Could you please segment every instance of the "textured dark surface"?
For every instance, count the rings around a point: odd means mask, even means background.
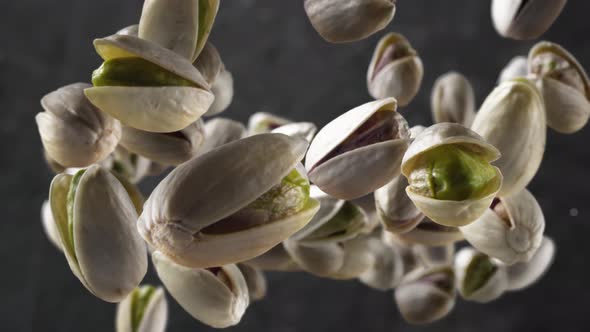
[[[115,306],[96,299],[85,290],[70,271],[63,256],[47,241],[41,227],[39,209],[46,196],[52,175],[44,164],[34,116],[40,110],[39,99],[44,94],[73,81],[89,81],[91,71],[99,65],[99,58],[94,52],[91,41],[137,21],[143,3],[138,0],[2,0],[0,6],[0,194],[3,220],[0,224],[0,331],[113,331]],[[252,304],[239,326],[229,330],[286,332],[297,331],[519,331],[587,331],[590,323],[590,272],[585,255],[590,253],[589,197],[590,129],[586,129],[574,135],[566,136],[550,131],[545,158],[540,171],[530,187],[543,207],[547,221],[547,233],[555,239],[558,249],[555,265],[542,281],[526,291],[509,294],[491,304],[481,305],[459,301],[450,317],[429,327],[412,327],[402,321],[392,300],[392,292],[383,293],[368,289],[359,283],[321,280],[304,274],[269,274],[269,293],[265,301]],[[233,106],[223,115],[245,121],[250,113],[265,110],[298,120],[311,120],[321,125],[345,111],[369,100],[365,85],[365,73],[373,48],[381,34],[353,44],[331,45],[322,40],[307,21],[301,0],[224,0],[212,36],[236,82]],[[534,42],[519,42],[502,39],[493,30],[489,15],[489,1],[463,0],[444,1],[413,0],[398,2],[398,12],[387,30],[404,33],[422,56],[425,66],[425,77],[420,95],[403,112],[411,124],[430,124],[429,95],[435,77],[452,69],[461,71],[473,82],[479,104],[494,86],[499,71],[513,55],[526,53]],[[577,55],[583,65],[590,66],[590,45],[587,41],[589,2],[578,0],[569,2],[556,24],[543,38],[560,43]],[[169,297],[171,313],[168,331],[212,331],[191,318]],[[151,272],[148,281],[156,280]]]

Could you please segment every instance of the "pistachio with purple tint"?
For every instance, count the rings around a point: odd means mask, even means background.
[[[156,287],[149,285],[144,285],[136,288],[133,292],[128,295],[126,299],[119,303],[117,307],[116,320],[116,332],[165,332],[168,315],[168,309],[164,289],[161,287]]]
[[[465,247],[458,252],[455,258],[454,268],[457,279],[457,287],[461,295],[464,299],[481,303],[486,303],[494,300],[500,297],[508,288],[508,280],[506,267],[497,260],[475,250],[469,247]]]
[[[504,37],[521,40],[526,40],[538,38],[546,31],[547,31],[560,14],[565,5],[568,0],[493,0],[491,4],[491,14],[494,26],[498,33]]]

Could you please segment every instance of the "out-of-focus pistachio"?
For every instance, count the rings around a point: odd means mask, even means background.
[[[41,217],[43,228],[47,236],[47,237],[54,246],[61,251],[63,251],[62,246],[61,239],[59,234],[59,230],[58,230],[52,214],[51,207],[48,200],[43,202],[41,209]]]
[[[369,269],[359,276],[359,280],[366,285],[372,288],[383,291],[392,289],[400,283],[404,274],[404,264],[401,253],[383,242],[379,233],[377,236],[371,237],[368,240],[369,249],[373,257],[373,263]]]
[[[211,116],[222,112],[230,105],[233,98],[234,91],[233,82],[233,78],[230,72],[225,67],[218,51],[212,43],[208,42],[199,56],[193,64],[202,74],[206,81],[211,86],[211,90],[215,97],[214,102],[203,116]]]
[[[251,115],[248,121],[247,127],[249,136],[265,133],[269,133],[273,130],[287,124],[292,123],[292,121],[285,118],[280,117],[270,113],[264,112],[258,112]]]
[[[237,266],[241,272],[246,282],[249,294],[250,300],[253,301],[257,301],[262,299],[266,296],[267,288],[267,282],[263,272],[259,269],[248,264],[240,263]]]
[[[528,76],[528,61],[526,56],[516,56],[511,59],[509,63],[503,68],[499,76],[498,80],[498,84],[503,82],[512,80]]]
[[[568,0],[492,0],[491,7],[491,14],[494,26],[498,33],[504,37],[521,40],[533,39],[537,38],[547,31],[560,14],[567,1]]]
[[[439,224],[426,217],[413,229],[409,232],[397,234],[392,233],[392,237],[396,238],[400,242],[410,245],[419,244],[430,246],[441,246],[454,243],[463,240],[464,238],[462,234],[458,228]]]
[[[467,300],[483,303],[492,301],[498,298],[507,290],[508,284],[508,279],[505,267],[498,261],[469,247],[465,247],[458,252],[455,258],[454,268],[457,281],[457,287],[462,297]]]
[[[224,118],[214,118],[205,122],[204,131],[205,134],[204,141],[198,151],[199,155],[210,151],[227,143],[246,137],[247,131],[244,125],[236,121]]]
[[[297,264],[291,257],[284,247],[283,243],[280,243],[272,248],[268,251],[263,254],[252,259],[242,262],[264,271],[278,271],[285,272],[300,271],[301,269]]]
[[[168,308],[164,290],[160,287],[155,287],[148,285],[144,285],[137,288],[127,296],[127,298],[118,304],[116,315],[116,332],[165,332],[168,315]]]
[[[310,122],[297,122],[293,123],[286,124],[272,130],[271,133],[279,133],[284,134],[290,136],[300,137],[305,139],[309,142],[312,141],[317,131],[316,125]]]
[[[135,25],[131,25],[117,31],[116,34],[124,35],[128,35],[136,37],[138,36],[139,25],[137,24],[133,24]]]
[[[435,82],[431,96],[431,106],[433,117],[435,123],[448,122],[459,123],[469,128],[475,116],[475,99],[473,87],[467,78],[458,72],[449,72],[439,77]]]
[[[453,264],[453,261],[455,253],[455,243],[448,243],[450,244],[432,246],[428,245],[421,244],[417,244],[413,246],[413,250],[415,254],[424,266],[434,266],[449,265]]]
[[[507,267],[508,281],[508,289],[512,291],[524,289],[532,285],[540,279],[547,271],[553,262],[555,251],[555,244],[549,237],[545,236],[542,241],[540,247],[529,261],[516,263]]]
[[[126,179],[132,183],[138,183],[145,177],[151,175],[151,168],[154,163],[151,160],[130,152],[122,146],[120,144],[111,155],[110,164],[105,166],[116,174],[117,174]]]
[[[387,231],[395,233],[405,233],[410,231],[416,227],[424,217],[424,214],[418,209],[407,195],[405,190],[408,185],[407,179],[404,176],[400,175],[384,186],[376,190],[374,194],[376,206],[377,214],[382,225]]]

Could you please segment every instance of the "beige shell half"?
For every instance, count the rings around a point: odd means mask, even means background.
[[[290,136],[295,136],[303,138],[310,142],[312,141],[317,131],[317,126],[310,122],[294,122],[296,123],[291,123],[283,125],[271,131],[273,133],[281,133]]]
[[[543,239],[539,248],[531,259],[527,262],[522,262],[516,263],[507,267],[508,281],[508,290],[513,291],[520,290],[529,287],[539,280],[545,274],[552,264],[554,259],[556,248],[554,241],[546,235]]]
[[[477,251],[469,247],[465,247],[458,252],[455,258],[454,267],[457,283],[457,288],[462,297],[466,300],[482,303],[487,303],[497,299],[508,289],[508,280],[506,268],[498,261],[492,258],[487,257],[496,269],[493,275],[478,289],[469,294],[465,292],[464,284],[468,278],[480,278],[481,276],[477,274],[468,274],[467,270],[474,257],[479,254]]]
[[[234,93],[234,82],[233,77],[230,71],[226,70],[222,70],[211,85],[211,90],[215,97],[214,101],[204,116],[212,116],[220,113],[226,110],[230,105],[233,99]]]
[[[492,0],[491,5],[491,15],[494,26],[498,33],[504,37],[521,40],[533,39],[537,38],[547,31],[560,14],[567,1],[568,0]]]
[[[528,74],[528,60],[526,56],[514,56],[508,63],[501,71],[498,80],[498,84],[507,81],[512,80],[517,78],[526,77]]]
[[[239,122],[232,120],[218,117],[205,122],[204,128],[205,136],[204,141],[198,151],[199,156],[213,149],[221,146],[227,143],[246,137],[247,131],[244,125]]]
[[[163,287],[158,287],[150,297],[148,302],[143,310],[143,315],[137,329],[133,329],[132,323],[134,311],[132,293],[124,300],[118,304],[116,314],[116,332],[165,332],[168,315],[168,307]]]
[[[394,238],[399,242],[409,245],[413,245],[418,244],[430,246],[441,246],[455,243],[464,240],[464,237],[457,227],[452,227],[439,224],[434,222],[428,218],[424,218],[415,228],[408,232],[402,233],[388,233],[388,235]]]
[[[431,106],[433,117],[435,123],[448,122],[459,123],[469,128],[475,117],[475,95],[473,87],[467,78],[462,74],[453,71],[440,76],[435,82],[431,95]]]
[[[307,236],[311,234],[320,227],[336,215],[346,201],[338,199],[327,194],[322,191],[315,185],[310,185],[310,197],[316,199],[320,204],[320,208],[309,223],[299,231],[291,236],[290,239],[297,241],[301,241]]]
[[[207,42],[201,53],[197,59],[192,63],[199,71],[210,86],[211,86],[221,71],[224,70],[224,65],[218,50],[211,42]]]
[[[48,200],[45,200],[42,205],[41,210],[41,217],[43,228],[49,240],[55,247],[61,251],[63,251],[62,247],[61,238],[52,214],[51,207]]]
[[[409,185],[407,180],[404,176],[400,175],[388,183],[374,192],[377,215],[381,223],[386,230],[393,233],[405,233],[410,231],[416,227],[424,217],[424,214],[418,210],[406,193],[405,188]]]
[[[240,263],[236,265],[240,269],[248,287],[249,295],[251,301],[257,301],[262,299],[266,296],[267,290],[267,283],[266,279],[262,270],[256,267],[244,263]]]

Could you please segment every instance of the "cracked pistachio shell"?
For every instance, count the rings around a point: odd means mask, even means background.
[[[61,251],[63,251],[62,247],[61,238],[52,214],[51,207],[48,200],[45,200],[42,205],[41,210],[41,217],[43,228],[47,236],[47,237],[54,246]]]
[[[224,118],[215,118],[205,122],[204,129],[205,136],[204,141],[198,151],[199,156],[211,150],[233,141],[246,137],[247,131],[244,125],[236,121]]]
[[[399,251],[389,246],[383,242],[380,236],[369,238],[368,243],[370,253],[373,255],[373,265],[359,276],[359,280],[364,284],[374,289],[385,291],[392,289],[400,283],[404,274],[404,268],[402,256]]]
[[[271,133],[281,133],[290,136],[301,137],[310,142],[312,141],[317,131],[316,125],[310,122],[298,122],[286,124],[272,130]]]
[[[270,113],[264,112],[258,112],[251,115],[248,121],[247,127],[249,136],[255,135],[257,134],[268,133],[277,128],[290,123],[293,121],[280,117]]]
[[[136,230],[137,212],[123,185],[108,171],[97,165],[93,165],[87,169],[79,172],[74,176],[63,174],[58,175],[53,179],[50,189],[50,203],[54,219],[62,241],[65,255],[72,272],[90,292],[107,302],[120,302],[140,283],[147,271],[147,258],[145,244]]]
[[[553,263],[556,248],[553,240],[546,236],[543,239],[539,248],[531,259],[527,262],[522,262],[516,263],[507,267],[508,281],[508,289],[512,291],[524,289],[532,285],[540,279],[547,271]]]
[[[394,17],[396,7],[395,0],[349,0],[345,1],[337,0],[304,0],[304,9],[312,25],[315,29],[326,41],[334,43],[341,43],[357,41],[364,39],[377,32],[385,28]]]
[[[461,125],[452,123],[440,123],[427,128],[414,139],[404,156],[401,167],[401,172],[406,178],[410,179],[416,163],[423,154],[435,148],[445,145],[460,147],[465,149],[482,159],[490,163],[500,158],[500,152],[492,145],[486,142],[483,138],[473,131]],[[483,214],[489,206],[502,185],[502,174],[498,168],[494,167],[496,174],[493,180],[485,189],[485,195],[457,201],[451,200],[436,199],[415,193],[411,188],[411,184],[406,188],[406,192],[418,209],[433,221],[442,225],[453,227],[469,224]]]
[[[41,104],[45,111],[37,114],[35,118],[44,148],[49,158],[64,167],[85,167],[100,161],[108,156],[116,147],[121,137],[121,126],[119,122],[97,108],[84,96],[84,89],[92,86],[84,83],[76,83],[63,87],[44,96],[41,100]]]
[[[255,301],[261,300],[266,296],[267,290],[267,282],[263,272],[259,269],[250,265],[242,263],[238,263],[237,266],[241,272],[246,282],[249,294],[250,300]]]
[[[509,63],[503,68],[499,76],[498,80],[498,84],[518,78],[522,77],[526,77],[528,74],[528,61],[526,56],[516,56],[511,59]]]
[[[156,250],[152,255],[152,260],[159,277],[170,294],[183,309],[193,317],[203,323],[215,328],[224,328],[238,324],[249,304],[249,296],[247,284],[239,268],[233,264],[208,269],[200,268],[191,268],[177,264],[164,254]]]
[[[491,7],[491,14],[494,27],[501,36],[513,39],[522,40],[528,40],[537,38],[547,31],[560,14],[567,1],[568,0],[492,0]]]
[[[448,244],[433,246],[418,244],[414,245],[412,248],[416,256],[421,261],[424,266],[429,266],[452,265],[455,253],[455,243],[450,243]]]
[[[140,20],[138,33],[139,37],[171,50],[193,62],[198,57],[201,51],[205,46],[219,7],[219,0],[145,0]]]
[[[541,244],[545,227],[545,220],[540,206],[534,197],[528,190],[524,189],[520,192],[507,197],[499,197],[485,212],[481,217],[474,222],[459,228],[468,242],[479,251],[497,259],[508,265],[516,263],[530,261]]]
[[[414,229],[422,220],[424,216],[407,195],[405,189],[409,185],[407,180],[404,176],[400,175],[386,185],[376,190],[374,194],[377,214],[381,223],[386,230],[393,233],[405,233]]]
[[[234,85],[232,73],[227,70],[223,69],[219,74],[214,81],[211,86],[211,90],[215,97],[214,101],[204,116],[212,116],[220,113],[226,110],[230,105],[233,99],[234,91]]]
[[[181,130],[194,122],[205,113],[213,102],[214,98],[206,81],[192,63],[173,52],[148,41],[128,35],[113,35],[108,37],[94,40],[94,45],[97,52],[105,61],[113,59],[131,57],[138,57],[150,62],[194,84],[194,86],[108,86],[93,87],[83,90],[87,97],[97,107],[119,120],[125,125],[146,131],[157,132],[172,132]]]
[[[203,121],[200,119],[180,131],[169,133],[159,133],[149,132],[125,126],[123,128],[123,133],[120,144],[129,151],[161,164],[168,165],[178,165],[196,156],[199,149],[204,139],[204,130]]]
[[[452,227],[439,224],[426,217],[413,229],[411,231],[404,233],[390,233],[392,237],[403,243],[410,245],[419,244],[430,246],[441,246],[454,243],[464,239],[463,235],[457,227]]]
[[[161,286],[156,288],[148,285],[138,287],[131,293],[127,297],[127,298],[118,304],[116,314],[116,332],[164,332],[165,330],[168,317],[168,308],[164,290]]]
[[[253,208],[242,215],[236,214],[277,185],[295,169],[299,176],[307,183],[303,169],[297,165],[304,156],[307,145],[305,140],[278,134],[262,134],[231,142],[178,166],[157,186],[146,202],[138,223],[138,231],[148,243],[180,264],[193,267],[213,267],[248,260],[264,253],[306,225],[319,209],[319,203],[312,198],[306,199],[302,207],[270,221],[266,210]]]
[[[261,255],[246,261],[242,263],[244,263],[264,271],[277,271],[286,272],[299,271],[302,269],[295,262],[291,257],[284,247],[283,243],[280,243],[272,248],[268,251]]]
[[[373,54],[367,73],[367,84],[370,95],[376,99],[381,99],[391,97],[395,97],[400,107],[406,106],[412,101],[418,92],[422,82],[424,70],[422,62],[416,51],[412,48],[408,40],[400,34],[394,33],[389,33],[381,38]]]
[[[455,258],[454,267],[455,273],[457,280],[457,288],[462,297],[466,300],[482,303],[487,303],[499,298],[507,289],[508,285],[508,279],[505,266],[498,261],[469,247],[465,247],[458,252]]]
[[[534,85],[526,80],[518,79],[504,82],[494,89],[486,99],[477,114],[471,129],[483,137],[485,141],[498,149],[502,156],[493,163],[501,170],[503,179],[502,186],[497,196],[505,196],[523,190],[529,183],[538,171],[544,155],[546,139],[546,119],[543,99]]]
[[[116,34],[123,35],[128,35],[136,37],[138,36],[138,32],[139,26],[138,24],[134,24],[126,27],[116,32]]]
[[[590,81],[585,70],[574,56],[558,44],[544,41],[536,44],[530,51],[528,60],[529,72],[544,97],[548,126],[560,133],[570,134],[578,131],[586,125],[590,116]],[[543,71],[548,64],[551,68],[549,73]]]
[[[431,106],[433,117],[435,123],[448,122],[459,123],[469,128],[475,116],[475,97],[473,87],[467,78],[463,75],[457,72],[449,72],[439,77],[435,82],[431,96]]]
[[[404,153],[408,147],[409,137],[407,122],[400,114],[396,112],[397,104],[395,98],[388,98],[367,103],[357,107],[343,114],[332,121],[320,130],[312,142],[307,153],[305,163],[311,181],[323,191],[337,198],[348,200],[360,197],[370,193],[383,186],[399,175],[401,161]]]
[[[394,297],[401,315],[408,323],[415,324],[427,324],[441,319],[447,315],[454,307],[456,298],[455,289],[455,276],[452,268],[448,266],[443,267],[425,268],[419,268],[406,275],[399,286],[395,290]]]

